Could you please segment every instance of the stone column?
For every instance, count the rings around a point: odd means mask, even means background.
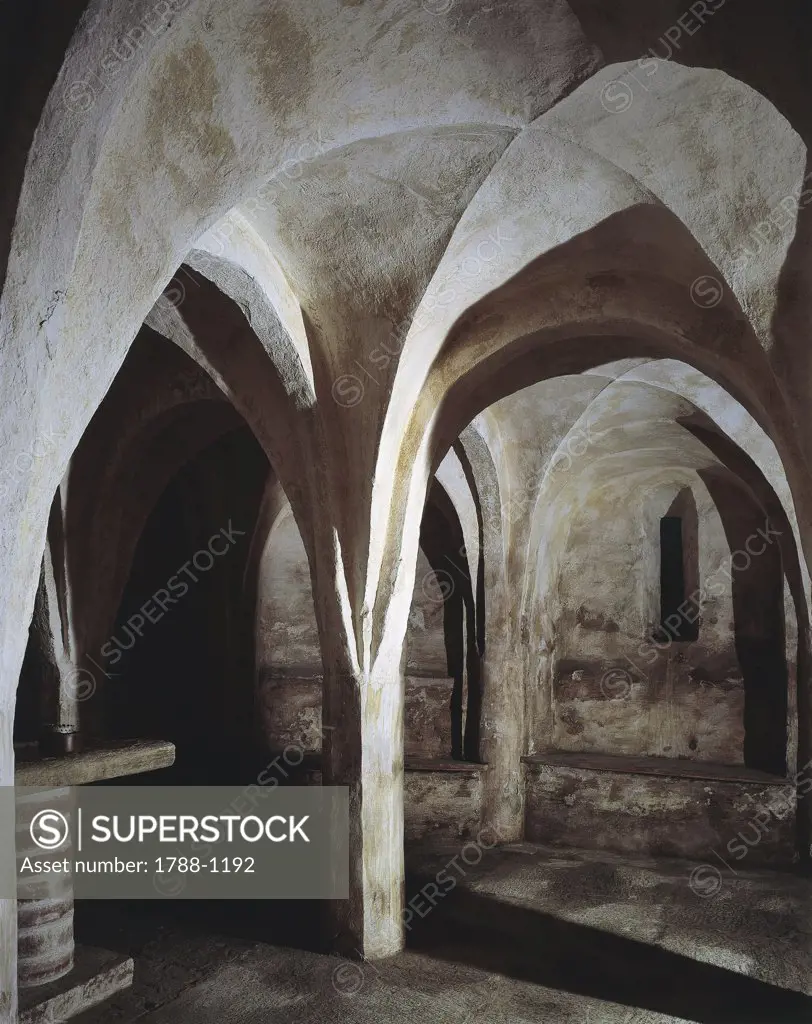
[[[337,950],[345,955],[379,958],[397,953],[404,945],[402,909],[404,896],[403,800],[403,743],[404,679],[400,666],[370,677],[325,672],[323,702],[324,743],[323,748],[323,785],[349,786],[350,828],[350,888],[348,901],[337,901],[333,907]]]
[[[18,886],[17,917],[17,980],[26,1019],[50,1020],[58,1010],[60,1020],[78,1013],[132,983],[132,960],[111,954],[100,962],[95,972],[85,963],[77,978],[74,971],[73,892],[72,876],[56,875],[36,877]],[[37,787],[37,791],[21,798],[27,802],[61,811],[71,821],[73,806],[71,787],[167,767],[174,762],[174,745],[161,741],[132,741],[86,751],[66,757],[39,758],[17,764],[15,783],[17,787]],[[33,848],[27,830],[17,830],[16,854],[19,863]],[[2,1014],[3,1004],[0,999],[0,1024],[7,1024]],[[48,985],[43,993],[29,991]],[[64,856],[72,856],[69,847]]]
[[[524,772],[521,760],[524,751],[524,666],[520,655],[509,655],[505,642],[495,641],[487,646],[482,666],[483,685],[482,748],[483,760],[489,765],[483,779],[482,826],[494,829],[501,843],[522,839],[524,826]]]
[[[83,697],[82,674],[73,663],[69,639],[71,635],[70,596],[65,576],[65,560],[61,535],[62,522],[58,491],[52,509],[31,627],[39,662],[40,711],[42,727],[40,741],[43,751],[50,754],[71,753],[78,749],[80,728],[79,705]]]
[[[484,606],[478,609],[478,616],[484,613],[484,649],[480,662],[482,700],[480,750],[489,770],[483,774],[482,826],[495,829],[500,842],[516,841],[523,836],[524,778],[521,756],[525,753],[525,698],[524,681],[527,670],[515,619],[510,613],[511,603],[520,601],[520,592],[510,593],[507,562],[507,534],[509,515],[505,514],[496,467],[486,442],[472,425],[461,434],[455,449],[479,503],[483,578],[476,591],[477,601],[484,599]]]
[[[288,493],[309,558],[323,667],[323,721],[322,782],[328,786],[349,787],[350,898],[332,904],[334,948],[348,956],[382,959],[403,949],[404,854],[403,845],[404,727],[405,685],[404,648],[418,553],[420,516],[411,518],[408,529],[388,528],[392,518],[391,497],[384,487],[379,497],[374,490],[376,448],[368,443],[376,411],[371,402],[363,409],[332,406],[333,415],[321,425],[311,464],[314,468],[299,493]],[[355,460],[347,460],[347,452],[359,453]]]
[[[50,983],[63,977],[72,970],[74,962],[74,944],[73,921],[74,904],[72,878],[68,873],[43,876],[18,884],[18,982],[21,990]],[[71,789],[64,788],[55,790],[42,790],[20,797],[18,806],[27,808],[26,820],[30,820],[40,810],[47,808],[59,811],[72,821]],[[25,857],[39,852],[27,831],[17,828],[17,860],[20,864]],[[70,848],[66,848],[64,856],[71,857]]]

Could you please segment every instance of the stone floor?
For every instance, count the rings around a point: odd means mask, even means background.
[[[79,937],[136,956],[136,983],[130,992],[76,1020],[80,1024],[274,1024],[330,1022],[428,1022],[440,1024],[654,1024],[683,1021],[753,1024],[811,1023],[812,964],[812,880],[768,872],[740,872],[668,860],[647,861],[519,844],[497,850],[457,849],[410,856],[409,895],[415,909],[405,954],[377,963],[350,963],[317,951],[308,940],[318,923],[320,904],[146,904],[124,907],[86,903],[79,910]],[[448,889],[450,876],[459,883],[444,896],[434,891]]]

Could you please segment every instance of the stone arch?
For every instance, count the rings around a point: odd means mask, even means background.
[[[687,401],[690,414],[684,418],[688,426],[694,419],[705,440],[718,439],[717,444],[724,446],[726,457],[732,459],[738,467],[743,456],[752,463],[748,471],[748,480],[759,480],[782,506],[782,514],[790,526],[795,550],[801,550],[802,537],[798,523],[797,509],[779,452],[765,431],[729,392],[694,367],[671,359],[643,359],[626,371],[615,374],[612,368],[595,367],[594,374],[606,372],[615,383],[600,391],[594,401],[590,402],[568,433],[561,438],[556,455],[550,461],[551,471],[557,467],[559,456],[573,461],[567,450],[575,439],[593,440],[592,422],[601,404],[611,401],[612,389],[625,381],[649,383]],[[799,569],[803,581],[802,590],[809,592],[809,578],[805,563],[801,562]],[[527,558],[530,570],[523,587],[525,594],[531,589],[533,559]],[[532,549],[538,549],[538,534],[531,541]],[[707,427],[713,428],[709,435]]]
[[[626,460],[614,467],[616,445],[633,452],[636,445],[650,445],[657,436],[655,421],[643,422],[638,440],[627,422],[625,409],[646,416],[645,391],[631,401],[631,392],[642,384],[669,393],[671,431],[685,432],[684,440],[660,438],[661,448],[649,454],[641,446],[638,460],[640,479],[651,478],[674,460],[674,449],[692,450],[687,434],[701,440],[705,454],[698,463],[699,448],[691,457],[692,475],[735,490],[739,498],[723,502],[725,532],[733,528],[729,509],[749,505],[762,520],[754,524],[767,531],[768,544],[758,543],[758,549],[771,551],[779,573],[786,581],[786,611],[790,628],[786,649],[779,657],[789,666],[789,677],[783,688],[790,705],[778,732],[784,733],[790,773],[797,757],[799,764],[808,757],[809,618],[805,567],[799,556],[799,534],[794,516],[795,508],[778,454],[766,435],[733,399],[718,392],[717,386],[697,372],[673,363],[627,361],[596,369],[571,381],[596,380],[582,410],[551,447],[527,545],[527,563],[522,621],[530,623],[530,640],[537,632],[539,599],[538,570],[542,537],[546,538],[546,550],[551,546],[549,532],[554,523],[562,524],[565,533],[571,529],[571,515],[559,500],[567,489],[572,495],[572,478],[604,463],[602,488],[610,489],[615,472],[629,473]],[[547,560],[550,575],[541,590],[556,594],[560,567]],[[525,672],[529,685],[546,674],[528,664]],[[785,600],[772,593],[769,606],[784,615]],[[549,716],[549,707],[533,709],[531,701],[528,714]],[[779,756],[770,761],[776,774],[783,773]],[[802,818],[798,823],[801,838],[807,833],[808,823]],[[652,393],[649,400],[655,412],[662,400]],[[754,767],[759,765],[751,744],[749,760]],[[631,476],[623,475],[623,488],[633,486]],[[571,472],[555,475],[558,466],[564,466]],[[796,715],[800,717],[800,736],[795,733]],[[797,711],[795,703],[795,673],[797,664]],[[629,388],[629,396],[624,401],[623,390]]]
[[[110,665],[106,663],[116,615],[130,574],[137,544],[160,496],[181,467],[225,434],[246,425],[208,376],[176,347],[145,326],[78,445],[52,509],[51,523],[58,535],[49,526],[49,543],[59,547],[54,559],[60,571],[54,582],[62,590],[59,604],[60,682],[53,684],[60,711],[70,718],[70,727],[89,738],[105,731],[107,693]]]
[[[718,379],[764,424],[786,463],[806,539],[809,519],[798,395],[784,394],[798,352],[787,333],[773,349],[771,287],[787,253],[785,228],[756,273],[741,273],[713,238],[761,208],[768,188],[801,184],[805,168],[799,138],[761,97],[717,72],[658,66],[658,88],[636,105],[633,132],[651,145],[629,145],[637,164],[625,164],[612,140],[624,132],[599,110],[602,87],[626,69],[608,68],[577,89],[604,61],[573,2],[516,0],[506,37],[500,10],[458,0],[453,19],[437,20],[424,7],[381,28],[365,8],[284,2],[271,10],[258,0],[215,7],[193,0],[154,34],[143,29],[151,4],[110,5],[93,0],[75,35],[42,116],[26,174],[0,313],[3,366],[24,395],[14,406],[1,404],[0,435],[7,450],[20,453],[53,428],[63,435],[51,453],[3,494],[4,521],[16,524],[1,537],[3,720],[23,650],[15,629],[33,600],[36,565],[52,495],[79,437],[149,311],[188,343],[190,331],[158,298],[199,237],[235,208],[249,221],[248,199],[287,167],[319,162],[300,151],[308,141],[330,152],[372,138],[380,151],[419,131],[448,148],[449,134],[482,131],[488,138],[465,165],[465,182],[431,239],[454,234],[443,270],[482,254],[478,230],[488,223],[522,225],[532,240],[457,302],[427,344],[418,326],[401,359],[395,397],[343,415],[327,403],[326,430],[301,416],[305,467],[326,464],[322,478],[300,481],[302,491],[316,492],[323,481],[330,529],[314,532],[311,554],[319,580],[319,624],[337,683],[330,714],[363,720],[368,682],[394,733],[399,732],[396,675],[417,541],[413,534],[436,458],[519,369],[532,372],[541,342],[634,333],[637,351],[680,355]],[[384,282],[371,266],[364,282],[371,312],[356,332],[345,322],[321,332],[329,307],[311,308],[303,318],[277,276],[264,285],[282,305],[306,384],[326,399],[328,368],[419,308],[433,268],[409,261],[397,281]],[[742,203],[729,193],[713,212],[693,187],[700,166],[734,165],[739,149],[716,153],[706,145],[707,127],[735,111],[766,140]],[[383,879],[399,841],[395,820],[388,849],[367,842],[368,860],[354,867],[353,929],[374,932],[377,952],[395,949],[400,882]],[[399,785],[400,765],[381,744],[365,747],[371,799],[353,801],[354,814]],[[693,185],[688,196],[660,187],[670,123],[695,141],[681,170]],[[128,56],[86,115],[83,76],[119,47],[125,33]],[[718,305],[693,313],[684,300],[691,283],[710,277],[724,287]],[[293,404],[284,373],[251,393],[283,409]],[[297,474],[278,466],[307,538],[307,496],[296,489]],[[336,752],[333,779],[361,763],[357,748]],[[547,348],[545,374],[569,365],[562,345]],[[397,200],[378,212],[407,206],[413,179],[404,173]],[[302,226],[287,224],[285,237],[314,237],[300,204]],[[676,95],[691,99],[686,120],[668,117]],[[261,340],[247,364],[269,376]],[[506,146],[499,174],[491,174],[497,134]],[[2,731],[0,769],[6,777],[12,758]],[[514,219],[493,215],[501,190]],[[544,308],[533,323],[525,308],[542,294]],[[288,446],[265,431],[265,443],[279,455]],[[570,259],[584,260],[586,276],[567,272]],[[589,129],[589,137],[572,141],[576,122]],[[400,508],[407,510],[413,529],[401,531]],[[372,514],[354,522],[356,499]],[[563,187],[553,197],[542,186],[555,179]],[[397,470],[408,483],[396,490],[390,475]],[[734,118],[730,133],[751,137]],[[575,205],[579,220],[559,216]],[[341,39],[353,39],[349,60]]]
[[[16,325],[3,351],[14,349],[17,327],[26,335],[29,353],[23,361],[29,381],[48,379],[55,390],[72,365],[83,367],[72,393],[87,420],[140,324],[197,237],[271,176],[290,174],[317,154],[358,139],[402,132],[420,124],[511,122],[520,125],[519,111],[530,104],[513,101],[510,88],[528,93],[520,72],[510,64],[496,104],[477,99],[450,113],[444,84],[431,85],[407,110],[393,99],[409,64],[380,39],[373,19],[350,25],[359,13],[348,10],[339,18],[347,32],[369,34],[370,44],[358,58],[368,75],[373,65],[386,86],[371,92],[367,111],[357,110],[350,130],[341,111],[352,90],[351,73],[340,90],[327,69],[336,58],[337,26],[321,6],[304,11],[294,5],[269,15],[265,5],[247,1],[226,11],[209,11],[204,3],[189,3],[152,30],[152,6],[145,0],[122,11],[94,1],[85,13],[45,107],[36,138],[43,160],[25,176],[3,300],[3,323]],[[296,40],[321,57],[311,66],[322,70],[324,84],[315,139],[308,109],[313,97],[291,64],[282,61],[283,76],[266,77],[259,39],[277,56],[284,41]],[[452,76],[475,84],[478,72],[470,66],[471,51],[429,13],[418,11],[416,28],[433,51],[440,44],[437,31],[452,48],[437,49]],[[582,36],[576,18],[567,12],[558,42],[562,51],[576,48],[566,63],[582,76],[594,66],[597,54]],[[149,162],[158,152],[162,188],[145,187],[132,163],[133,153]],[[528,27],[521,46],[527,57],[540,37],[529,6],[516,14]],[[139,259],[95,258],[104,236],[123,254],[135,239]],[[75,419],[55,469],[54,481],[85,424]],[[227,124],[236,94],[243,105],[250,96],[254,117],[244,115]],[[58,367],[48,367],[50,349],[61,339],[68,339]],[[127,60],[109,61],[122,37],[129,45]],[[106,79],[102,89],[89,81],[88,68],[99,68]],[[175,129],[176,143],[168,160],[161,147]],[[105,345],[88,358],[90,337],[105,338]],[[148,226],[137,222],[136,211],[147,212]],[[224,103],[213,103],[218,86],[225,94]],[[570,80],[566,74],[552,91],[561,91]],[[3,434],[15,438],[18,432],[8,423]],[[40,326],[33,333],[21,325],[24,320]],[[37,222],[26,219],[26,210],[37,210]],[[246,61],[233,60],[234,51],[246,55]],[[127,309],[120,307],[118,296],[127,296]],[[52,200],[59,193],[62,216]],[[94,304],[111,315],[98,317]],[[61,231],[49,230],[58,217]],[[243,87],[231,93],[232,79]],[[130,279],[122,288],[124,266]]]
[[[508,530],[511,518],[511,493],[498,476],[498,427],[485,410],[463,430],[455,446],[476,500],[480,533],[477,597],[477,626],[482,662],[482,758],[488,765],[483,787],[482,820],[492,825],[504,840],[517,839],[522,835],[524,794],[519,760],[524,747],[524,695],[519,684],[518,662],[510,634],[508,558]]]
[[[466,421],[498,391],[495,381],[509,357],[540,343],[539,319],[552,342],[556,332],[571,339],[579,322],[584,333],[635,334],[643,352],[657,338],[655,351],[681,358],[726,383],[773,435],[791,469],[794,489],[805,490],[802,453],[794,441],[792,417],[763,350],[769,346],[769,316],[760,315],[759,296],[778,276],[791,240],[791,226],[783,226],[764,265],[742,267],[718,239],[726,234],[718,212],[699,222],[676,183],[663,176],[662,115],[670,87],[700,90],[712,80],[720,95],[737,98],[748,115],[767,126],[784,157],[784,180],[797,191],[802,187],[805,159],[802,141],[766,100],[734,80],[670,66],[663,69],[665,92],[648,98],[632,128],[639,139],[643,125],[652,127],[651,138],[622,152],[613,142],[613,125],[605,110],[587,110],[591,93],[584,87],[521,136],[507,150],[460,221],[404,343],[390,411],[382,436],[382,461],[397,466],[394,450],[405,430],[409,447],[438,432],[437,450],[443,451]],[[570,217],[571,193],[561,183],[560,168],[587,163],[591,188],[580,195],[577,226],[550,215],[550,203]],[[689,116],[699,141],[691,160],[714,151],[712,132],[715,121],[699,103]],[[755,223],[775,188],[774,167],[758,167],[759,186],[751,212]],[[497,260],[481,251],[484,240],[504,226],[507,241]],[[470,287],[453,286],[467,259],[481,268]],[[533,186],[534,174],[551,163],[542,204]],[[574,126],[583,116],[591,126],[586,145],[573,141]],[[707,300],[698,294],[697,282],[715,281],[716,293]],[[379,532],[373,552],[387,564],[386,536]],[[395,473],[381,471],[378,494],[384,499]],[[462,398],[455,385],[465,378],[466,412],[449,410]],[[509,167],[525,188],[517,192],[506,179]],[[426,373],[418,364],[427,352],[437,358]],[[538,316],[535,328],[522,320],[534,307]],[[519,200],[509,213],[505,208],[505,193]],[[380,619],[377,632],[385,647],[386,624]],[[577,264],[584,271],[572,280],[567,268]],[[447,416],[455,422],[445,431],[438,424]],[[690,168],[692,177],[700,176],[700,160]],[[394,503],[400,509],[406,504],[403,490]],[[542,304],[530,299],[543,294]]]
[[[69,492],[66,508],[66,529],[74,541],[70,568],[79,585],[81,564],[93,564],[99,568],[99,577],[84,582],[95,593],[102,619],[88,621],[77,627],[77,654],[97,649],[110,625],[110,608],[117,605],[138,535],[156,499],[181,465],[208,444],[244,421],[201,372],[198,386],[185,366],[185,376],[192,379],[192,389],[186,390],[177,376],[156,380],[158,373],[144,381],[139,395],[132,374],[137,373],[136,360],[153,370],[155,359],[164,358],[172,365],[175,348],[146,329],[139,336],[145,343],[141,349],[138,339],[74,454],[66,482]],[[112,554],[116,564],[107,565]],[[132,401],[137,396],[143,404]]]

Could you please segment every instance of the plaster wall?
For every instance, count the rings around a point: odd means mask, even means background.
[[[306,753],[320,752],[322,733],[322,662],[315,616],[309,566],[304,545],[294,518],[288,506],[274,525],[260,563],[256,631],[257,693],[264,738],[270,750],[279,750],[289,745],[300,746]],[[433,571],[421,549],[419,555],[407,636],[406,702],[405,711],[405,754],[420,757],[447,757],[451,749],[450,705],[453,685],[448,673],[444,632],[443,577]]]
[[[0,310],[2,364],[11,399],[0,408],[0,437],[9,462],[51,430],[60,440],[29,472],[13,474],[3,492],[0,742],[0,778],[13,776],[12,708],[52,496],[77,443],[145,316],[201,233],[237,204],[280,263],[303,317],[298,346],[263,332],[271,300],[242,305],[282,383],[274,401],[248,377],[227,375],[273,462],[285,481],[310,546],[326,671],[326,718],[338,731],[325,776],[353,786],[351,918],[340,928],[365,955],[389,955],[401,946],[401,653],[412,592],[420,516],[429,469],[442,432],[454,439],[470,417],[510,389],[498,373],[516,356],[511,372],[532,379],[519,361],[533,347],[548,374],[559,343],[596,363],[590,333],[636,332],[636,340],[705,367],[753,410],[787,461],[808,549],[810,533],[808,467],[808,219],[792,211],[756,258],[747,258],[753,227],[769,217],[774,196],[798,196],[806,171],[806,62],[792,18],[739,22],[742,4],[730,5],[677,56],[697,69],[660,60],[625,115],[606,107],[606,86],[640,66],[596,68],[643,54],[677,11],[670,2],[605,20],[590,3],[526,0],[488,7],[460,0],[441,18],[429,3],[403,13],[390,3],[178,3],[160,31],[149,33],[99,90],[85,83],[107,65],[112,47],[154,13],[152,1],[92,2],[68,49],[47,101],[23,91],[14,119],[40,123],[29,160],[20,159],[34,130],[23,132],[10,172],[19,201]],[[336,402],[333,386],[417,307],[400,359],[357,406]],[[302,164],[305,145],[324,174],[297,173],[299,202],[284,202],[276,185],[257,194],[290,161]],[[13,954],[0,963],[0,1017],[14,1016]],[[509,251],[466,278],[466,266],[496,232]],[[691,282],[717,274],[721,299],[711,308],[692,300]],[[14,949],[13,906],[0,906],[1,949]],[[427,166],[442,187],[426,213],[419,174]],[[238,360],[236,343],[219,363],[230,372]],[[350,754],[361,742],[364,778]],[[347,266],[359,268],[350,284],[339,278]],[[293,359],[306,339],[312,358]],[[453,300],[436,309],[449,281]]]
[[[660,549],[659,524],[683,486],[681,481],[659,484],[653,492],[641,483],[597,493],[571,522],[556,593],[550,597],[556,608],[555,653],[552,663],[553,749],[686,758],[732,764],[743,764],[744,720],[744,682],[737,654],[731,581],[724,571],[732,554],[718,509],[698,476],[690,486],[696,503],[699,575],[702,582],[714,581],[706,596],[686,614],[699,622],[699,639],[651,641],[660,622]]]
[[[734,870],[768,864],[788,866],[795,858],[795,819],[796,797],[794,788],[753,782],[651,776],[619,771],[606,772],[566,766],[530,765],[527,769],[525,839],[556,846],[610,850],[634,855],[675,856],[718,863],[719,855],[732,865]]]
[[[406,768],[404,775],[404,840],[418,851],[436,846],[447,850],[449,846],[475,839],[483,825],[483,787],[487,769],[474,765],[461,765],[455,770]],[[320,770],[310,770],[295,778],[291,775],[291,782],[300,785],[320,785],[322,778]]]

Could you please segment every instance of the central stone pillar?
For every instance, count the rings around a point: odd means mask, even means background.
[[[350,957],[381,958],[400,952],[404,944],[403,916],[404,882],[403,809],[403,730],[405,695],[404,677],[400,665],[366,676],[325,672],[323,699],[323,785],[349,786],[350,840],[349,900],[333,903],[336,950]]]

